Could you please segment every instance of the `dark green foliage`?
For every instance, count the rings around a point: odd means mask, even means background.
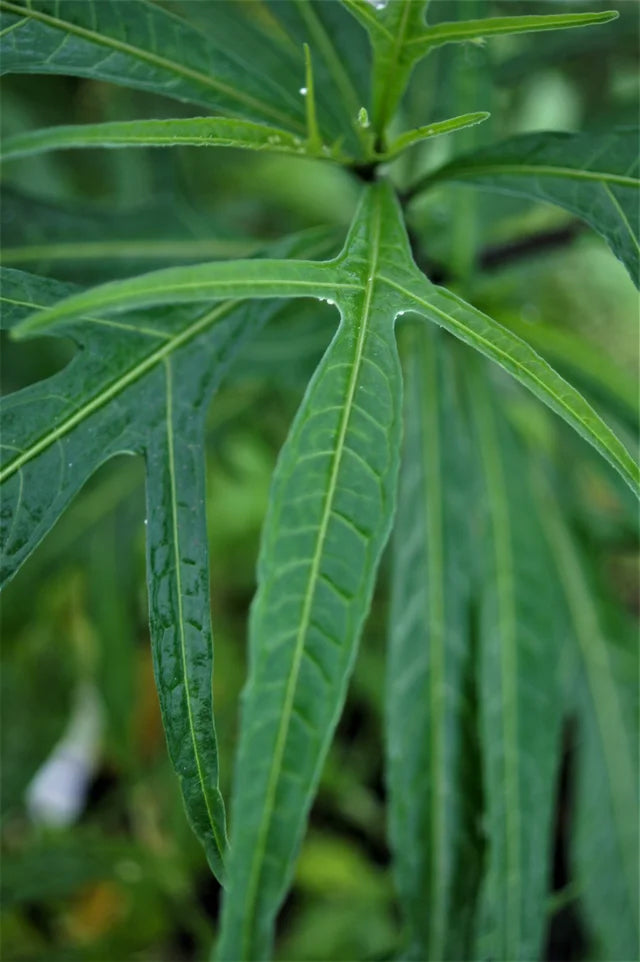
[[[8,77],[5,160],[6,257],[0,299],[11,369],[1,410],[2,580],[11,583],[7,629],[27,643],[8,643],[9,714],[20,727],[25,761],[9,746],[6,843],[24,851],[28,871],[11,858],[2,885],[11,908],[8,942],[19,957],[83,957],[82,920],[125,918],[136,880],[145,880],[136,905],[146,920],[124,950],[118,923],[108,920],[92,943],[101,957],[176,955],[183,926],[195,959],[209,953],[212,929],[200,906],[221,895],[215,958],[228,961],[280,958],[543,959],[567,904],[572,918],[570,958],[630,959],[637,957],[638,849],[636,655],[624,592],[606,587],[606,563],[621,566],[637,536],[637,372],[625,366],[626,347],[638,338],[616,319],[618,346],[587,330],[598,309],[578,296],[583,284],[617,304],[632,296],[628,277],[598,239],[587,240],[567,213],[591,227],[638,282],[638,131],[622,124],[572,133],[542,131],[497,87],[513,50],[545,51],[536,33],[567,28],[567,51],[591,50],[574,39],[616,30],[617,11],[419,0],[147,2],[143,0],[0,0],[0,63]],[[19,835],[27,786],[87,690],[98,692],[118,791],[93,820],[56,840]],[[52,674],[51,734],[27,733],[25,669],[48,671],[50,636],[60,622],[74,642]],[[140,470],[106,465],[118,455],[141,455],[146,483],[145,537],[151,659],[134,654],[134,637],[145,634],[137,585],[143,549],[128,533],[141,508]],[[136,703],[137,674],[152,664],[173,778],[160,761],[145,772],[143,746],[156,729]],[[71,912],[73,936],[48,938],[20,906],[67,899],[85,886],[98,895]],[[323,809],[355,828],[385,863],[384,804],[396,903],[382,871],[321,827]],[[65,540],[83,545],[80,561],[45,594],[33,629],[20,627],[29,588],[65,556]],[[99,820],[124,807],[128,835],[107,851]],[[262,529],[245,667],[238,639],[247,620],[258,529]],[[576,239],[576,280],[557,280],[572,255],[559,247]],[[570,300],[577,331],[561,315],[553,284]],[[103,202],[112,196],[140,203],[121,215]],[[295,897],[278,934],[275,921],[293,884]],[[66,107],[61,83],[88,96]],[[453,45],[490,41],[480,57]],[[176,786],[194,834],[185,832]],[[244,676],[237,741],[234,717]],[[229,841],[223,796],[231,796]]]

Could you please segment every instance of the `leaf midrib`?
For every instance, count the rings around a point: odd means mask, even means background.
[[[303,133],[305,128],[299,121],[248,94],[210,76],[123,41],[118,40],[39,11],[13,3],[8,0],[0,0],[0,7],[19,16],[40,21],[56,29],[60,29],[90,41],[137,58],[218,91],[252,108],[256,108]]]
[[[612,205],[615,209],[620,219],[624,225],[632,242],[639,254],[640,254],[640,243],[633,231],[627,217],[620,204],[607,183],[602,182],[602,186],[608,197]]]
[[[284,703],[274,749],[260,825],[247,887],[248,892],[242,927],[242,945],[243,957],[250,958],[251,939],[259,885],[266,847],[267,837],[273,813],[277,789],[304,648],[304,642],[309,628],[312,608],[322,559],[322,552],[332,512],[333,503],[346,440],[346,435],[354,401],[357,382],[361,366],[374,288],[376,283],[381,231],[381,209],[379,201],[376,207],[367,281],[364,287],[364,301],[362,317],[355,346],[353,365],[339,427],[330,475],[314,553],[311,563],[299,626],[297,633],[292,664],[287,681]]]

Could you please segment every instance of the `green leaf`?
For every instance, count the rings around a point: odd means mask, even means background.
[[[477,923],[476,957],[515,960],[539,959],[546,925],[546,893],[551,861],[552,818],[556,772],[560,755],[560,673],[559,654],[565,635],[555,583],[549,576],[550,562],[529,483],[527,461],[500,415],[497,400],[491,397],[485,375],[469,365],[468,380],[477,447],[485,480],[480,503],[486,506],[475,549],[483,559],[478,578],[480,593],[478,698],[480,709],[480,735],[484,758],[484,793],[486,801],[486,854]]]
[[[625,265],[636,285],[640,284],[640,161],[638,157],[639,134],[637,129],[624,128],[606,134],[538,133],[521,135],[457,158],[420,181],[411,189],[411,195],[439,181],[469,183],[493,190],[546,201],[571,211],[601,234],[615,254]]]
[[[638,811],[637,631],[631,625],[626,632],[617,623],[616,634],[608,636],[598,598],[602,593],[588,575],[587,566],[547,484],[538,478],[537,494],[544,527],[555,560],[554,573],[564,594],[569,613],[577,690],[574,696],[580,737],[577,748],[577,783],[575,803],[575,825],[571,852],[578,894],[584,906],[584,921],[595,937],[599,957],[620,961],[639,957]],[[631,662],[625,678],[619,667],[623,651]],[[620,644],[625,633],[629,642],[625,652]]]
[[[486,315],[466,303],[454,293],[431,284],[417,269],[405,270],[404,275],[385,269],[379,280],[406,296],[405,308],[421,314],[433,321],[501,366],[561,417],[598,451],[620,474],[635,493],[640,493],[640,468],[623,444],[577,390],[567,382],[525,342]]]
[[[178,146],[182,145],[231,147],[262,151],[282,152],[290,154],[339,158],[319,141],[314,144],[304,142],[301,138],[285,130],[241,120],[207,117],[183,119],[126,121],[72,126],[61,126],[32,131],[12,137],[3,144],[1,160],[5,161],[33,154],[62,149],[83,148]]]
[[[377,135],[382,138],[406,87],[415,63],[423,56],[422,52],[409,47],[408,42],[415,35],[423,32],[426,0],[391,0],[384,6],[378,4],[374,7],[365,0],[342,0],[346,7],[368,30],[373,52],[372,85],[372,123]]]
[[[373,5],[366,0],[341,0],[346,7],[368,32],[373,52],[372,94],[373,110],[373,126],[379,138],[383,138],[387,127],[401,99],[415,65],[435,47],[446,43],[476,40],[498,34],[510,34],[605,23],[619,16],[615,11],[595,13],[521,17],[507,17],[445,23],[427,27],[425,23],[426,0],[395,0]]]
[[[153,305],[214,301],[232,298],[316,297],[335,302],[340,293],[358,291],[362,286],[341,268],[341,263],[253,259],[204,264],[160,270],[126,280],[109,282],[85,292],[68,297],[55,306],[30,316],[14,329],[13,336],[18,339],[46,330],[55,324],[98,312],[115,312]]]
[[[269,9],[291,44],[301,49],[305,43],[310,47],[315,75],[315,92],[321,116],[325,118],[324,127],[337,138],[344,139],[348,148],[368,152],[367,135],[357,123],[358,110],[367,102],[367,90],[369,75],[369,60],[366,39],[357,25],[338,3],[311,3],[306,0],[267,0]]]
[[[248,256],[261,246],[260,242],[247,237],[229,236],[207,212],[206,218],[194,220],[175,197],[160,194],[151,202],[114,210],[96,205],[61,205],[41,200],[3,188],[3,239],[2,260],[4,267],[19,267],[42,275],[53,271],[57,277],[96,283],[124,272],[127,276],[170,263],[198,262],[204,259]]]
[[[170,754],[181,784],[189,820],[204,846],[213,871],[221,877],[225,840],[224,812],[218,786],[217,750],[213,725],[211,682],[212,664],[208,563],[203,488],[202,430],[208,402],[237,352],[279,306],[243,305],[235,301],[207,307],[164,311],[114,320],[89,317],[68,332],[82,348],[64,370],[46,380],[2,400],[0,425],[2,438],[0,476],[2,498],[0,578],[5,582],[14,574],[90,476],[109,458],[119,453],[143,453],[147,467],[147,528],[150,617],[155,670]],[[69,286],[4,268],[1,299],[3,323],[10,327],[35,308],[43,307],[69,292]],[[282,253],[296,254],[300,241],[282,244]]]
[[[395,139],[384,153],[380,155],[380,160],[390,160],[408,148],[433,137],[463,129],[481,123],[489,118],[490,114],[486,112],[475,112],[466,114],[407,131]]]
[[[166,269],[128,280],[109,282],[85,293],[70,297],[54,307],[29,316],[13,332],[17,338],[45,330],[55,323],[98,312],[123,310],[151,305],[221,299],[227,297],[317,297],[335,302],[340,307],[363,290],[363,279],[353,269],[346,250],[337,259],[325,262],[261,260],[234,261]],[[392,298],[397,313],[413,310],[433,321],[499,364],[567,422],[613,466],[636,493],[640,493],[640,467],[619,439],[582,396],[522,340],[451,292],[431,284],[413,263],[408,245],[403,243],[404,256],[396,256],[376,264],[376,278]],[[389,202],[389,214],[393,223],[388,226],[405,239],[399,208]]]
[[[562,372],[565,368],[591,389],[609,405],[613,404],[629,420],[636,425],[640,419],[640,400],[637,381],[627,371],[616,365],[596,346],[568,329],[546,324],[525,322],[511,316],[508,320],[508,328],[531,345],[544,356],[554,361]]]
[[[225,960],[266,958],[272,942],[275,915],[288,887],[310,806],[344,698],[362,626],[371,598],[377,565],[391,525],[400,439],[400,373],[393,331],[398,301],[377,281],[379,265],[410,257],[398,209],[387,185],[369,188],[356,216],[343,255],[345,268],[360,283],[357,293],[341,294],[339,328],[310,384],[279,459],[274,478],[260,554],[257,595],[251,613],[249,677],[244,695],[232,809],[234,827],[218,957]]]
[[[38,4],[0,0],[0,61],[2,72],[65,74],[87,77],[150,91],[253,120],[274,122],[299,134],[304,134],[304,111],[297,89],[279,83],[273,76],[259,73],[230,47],[217,42],[215,31],[204,34],[181,18],[145,0],[128,0],[124,17],[120,0],[38,0]]]
[[[469,682],[472,671],[473,644],[470,633],[472,560],[470,508],[476,501],[469,432],[449,345],[439,330],[412,326],[401,343],[405,378],[405,437],[393,542],[393,568],[387,682],[387,781],[389,793],[389,826],[397,890],[407,929],[408,946],[402,958],[421,960],[471,959],[470,924],[476,892],[480,843],[473,831],[474,808],[480,808],[480,772],[470,733],[477,725]]]
[[[578,27],[607,23],[618,18],[618,12],[613,10],[591,13],[581,13],[523,16],[498,17],[456,22],[443,22],[430,27],[423,34],[414,37],[407,42],[409,47],[421,47],[423,55],[431,49],[448,43],[476,41],[499,35],[510,35]]]

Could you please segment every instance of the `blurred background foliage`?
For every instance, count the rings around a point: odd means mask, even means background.
[[[199,845],[190,832],[167,756],[153,681],[146,618],[143,470],[135,459],[122,457],[106,465],[89,484],[5,592],[2,608],[2,954],[6,960],[201,960],[208,956],[220,895]],[[265,240],[324,223],[343,236],[360,193],[357,180],[328,163],[183,147],[166,150],[57,152],[4,165],[3,178],[4,265],[87,284],[168,264],[250,254]],[[410,227],[427,268],[495,317],[547,349],[550,360],[573,377],[619,432],[633,441],[637,428],[638,366],[637,301],[629,278],[601,241],[557,209],[462,187],[438,187],[411,210]],[[211,409],[207,437],[207,491],[216,659],[214,690],[225,796],[229,795],[238,701],[244,676],[246,620],[271,471],[303,389],[337,321],[328,306],[306,302],[288,306],[241,358]],[[385,837],[382,704],[387,592],[384,565],[345,711],[326,766],[292,891],[282,914],[277,959],[392,959],[400,939]],[[398,182],[469,146],[524,130],[597,129],[638,121],[638,6],[632,2],[562,4],[566,9],[620,9],[620,19],[602,28],[512,38],[438,50],[418,67],[398,118],[399,129],[479,108],[492,110],[489,123],[416,150],[394,165]],[[565,511],[583,543],[613,637],[633,637],[638,610],[637,514],[623,487],[581,441],[504,378],[505,410],[534,450],[562,455]],[[196,111],[173,101],[81,78],[8,76],[2,85],[2,125],[5,136],[49,124],[192,115]],[[103,721],[84,803],[66,828],[43,825],[27,803],[28,787],[66,729],[79,693],[89,686],[98,696]],[[559,797],[546,958],[568,960],[594,957],[565,854],[571,826],[571,774],[576,735],[569,727]],[[58,338],[2,344],[2,390],[6,394],[59,370],[73,353],[70,345]],[[464,17],[502,12],[549,12],[549,3],[465,0]],[[214,31],[225,4],[176,0],[167,6]],[[455,19],[460,3],[431,0],[431,20]],[[241,17],[262,17],[260,0],[237,0]],[[633,679],[622,644],[623,671]]]

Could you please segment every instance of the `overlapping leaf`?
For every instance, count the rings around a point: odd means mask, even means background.
[[[478,690],[486,814],[486,853],[477,919],[476,956],[483,958],[527,960],[540,957],[546,924],[546,891],[551,861],[551,828],[556,776],[560,753],[560,685],[559,654],[565,634],[555,580],[549,578],[550,561],[527,476],[527,462],[503,420],[483,378],[472,369],[468,371],[477,450],[484,479],[484,516],[475,550],[483,556],[478,582],[480,597]]]
[[[399,900],[406,922],[408,943],[402,958],[421,960],[465,959],[472,957],[471,930],[481,850],[473,825],[481,804],[479,759],[471,735],[477,724],[472,683],[474,648],[470,637],[473,560],[470,512],[477,499],[476,471],[471,455],[469,429],[450,353],[440,331],[413,327],[402,340],[405,378],[405,436],[394,537],[392,591],[387,679],[387,772],[390,834]]]
[[[55,306],[30,316],[14,330],[15,337],[48,329],[51,325],[89,313],[114,312],[150,305],[193,302],[236,297],[287,297],[316,296],[338,303],[362,290],[362,281],[345,255],[329,262],[254,260],[207,264],[158,271],[135,278],[107,283],[87,292],[70,297]],[[602,454],[636,493],[640,490],[640,468],[623,444],[581,395],[523,341],[451,292],[433,285],[417,268],[408,254],[377,265],[377,278],[387,291],[393,293],[393,301],[399,313],[409,310],[419,313],[441,326],[504,368],[558,414]],[[395,203],[388,208],[396,230],[404,234],[399,207]],[[389,192],[390,188],[381,185],[377,190]]]
[[[435,47],[447,43],[474,40],[499,34],[514,34],[603,23],[618,17],[615,11],[597,13],[504,17],[446,23],[428,26],[424,23],[428,0],[394,0],[372,4],[365,0],[341,0],[368,32],[373,52],[372,94],[373,126],[378,137],[383,139],[388,124],[399,103],[415,65]]]
[[[603,236],[615,254],[625,265],[636,285],[640,284],[640,133],[637,129],[625,128],[607,134],[539,133],[522,135],[457,158],[422,180],[413,189],[413,193],[440,180],[475,184],[481,187],[545,201],[565,208],[585,221]]]
[[[585,920],[602,957],[620,961],[638,957],[640,924],[638,916],[639,869],[638,858],[638,764],[637,645],[633,625],[616,624],[616,635],[608,636],[598,596],[598,592],[548,485],[538,478],[537,491],[539,511],[554,559],[554,574],[565,597],[570,621],[569,637],[573,646],[572,683],[568,698],[577,714],[579,736],[576,752],[577,779],[574,830],[571,847],[577,894],[585,909]]]
[[[53,150],[98,147],[159,147],[187,145],[228,147],[299,155],[303,154],[341,159],[340,153],[332,152],[328,146],[308,144],[302,138],[282,129],[246,121],[213,117],[200,118],[111,122],[73,126],[63,126],[33,131],[13,137],[3,145],[1,160],[8,160]]]
[[[143,453],[147,463],[147,522],[150,617],[156,675],[170,753],[181,782],[189,819],[204,845],[213,870],[221,876],[225,841],[224,812],[217,785],[217,753],[213,724],[211,688],[212,653],[203,486],[202,427],[208,401],[236,353],[278,306],[239,304],[236,300],[205,309],[167,310],[114,321],[91,316],[68,332],[83,347],[64,371],[2,401],[2,515],[2,581],[12,576],[85,482],[108,459],[119,452]],[[69,294],[69,286],[5,268],[2,280],[3,323],[11,327],[26,313]],[[283,251],[293,256],[300,250],[300,242],[285,245]]]

